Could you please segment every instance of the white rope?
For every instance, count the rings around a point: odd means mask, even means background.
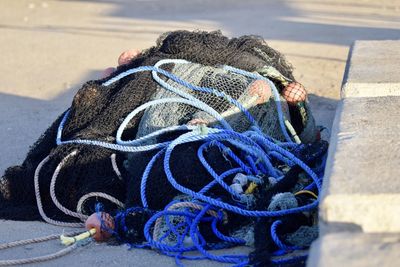
[[[114,153],[110,156],[113,169],[116,174],[121,181],[123,180],[121,173],[119,170],[116,160],[116,154]]]
[[[99,192],[93,192],[86,194],[79,199],[77,206],[77,212],[68,209],[61,204],[58,200],[55,193],[55,187],[57,178],[62,168],[69,159],[77,154],[78,150],[74,150],[63,159],[61,161],[57,166],[53,174],[50,185],[50,195],[55,206],[61,211],[67,215],[77,218],[84,221],[89,217],[82,213],[82,206],[85,201],[89,198],[94,197],[100,197],[106,199],[115,204],[121,208],[124,208],[124,205],[121,201],[114,197],[105,193]],[[44,221],[50,224],[67,227],[84,227],[84,223],[75,223],[65,222],[54,220],[50,218],[45,214],[42,203],[40,194],[39,183],[39,176],[41,168],[49,161],[50,157],[48,156],[41,161],[35,171],[34,180],[34,184],[36,199],[37,204],[39,212]]]
[[[71,223],[63,222],[51,219],[52,218],[47,217],[43,209],[40,193],[39,184],[39,176],[41,168],[49,161],[50,157],[51,156],[48,156],[42,160],[37,167],[35,171],[34,178],[34,186],[37,205],[40,214],[44,221],[48,222],[47,223],[59,226],[70,227],[82,227],[85,225],[82,223]]]
[[[57,166],[53,174],[50,185],[50,194],[54,204],[55,204],[57,208],[63,212],[63,213],[72,217],[79,218],[80,220],[85,221],[88,217],[88,216],[81,213],[75,212],[70,210],[62,205],[58,200],[55,194],[55,186],[57,178],[61,169],[70,158],[76,155],[77,155],[77,150],[74,150],[74,151],[67,155]]]
[[[60,250],[54,253],[49,254],[35,257],[18,259],[6,260],[0,260],[0,266],[6,266],[19,265],[31,263],[37,263],[54,259],[65,255],[77,248],[80,244],[77,243],[72,246]],[[43,242],[51,240],[60,238],[60,234],[54,234],[42,237],[23,240],[16,241],[0,244],[0,250],[6,249],[19,246]],[[68,233],[68,236],[74,236],[78,232]]]
[[[121,208],[124,208],[125,206],[121,201],[114,197],[105,193],[99,192],[92,192],[87,194],[86,194],[79,199],[77,206],[77,210],[78,212],[82,212],[82,208],[83,204],[88,198],[95,197],[100,197],[106,199],[115,204]]]

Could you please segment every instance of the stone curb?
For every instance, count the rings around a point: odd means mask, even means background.
[[[400,140],[398,134],[400,130],[400,97],[378,97],[374,98],[344,98],[339,105],[333,127],[325,174],[325,178],[320,207],[320,219],[326,222],[354,223],[360,225],[365,232],[400,232],[400,180],[395,178],[400,176]]]
[[[341,93],[342,98],[355,97],[368,97],[391,96],[400,96],[400,41],[391,40],[385,41],[356,41],[350,49],[349,56],[344,76]]]
[[[308,263],[307,267],[336,266],[367,267],[395,267],[399,266],[400,235],[386,234],[369,234],[359,233],[343,232],[341,233],[331,234],[323,236],[313,243],[309,257]]]
[[[350,51],[341,91],[342,99],[338,105],[332,129],[323,189],[321,193],[320,214],[320,237],[311,247],[307,266],[399,266],[398,253],[400,246],[400,130],[400,40],[398,41],[356,41]]]

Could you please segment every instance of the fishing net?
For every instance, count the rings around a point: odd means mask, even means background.
[[[293,77],[291,66],[280,53],[270,47],[260,37],[248,36],[228,39],[219,32],[196,32],[179,31],[163,34],[155,46],[143,52],[128,64],[119,67],[108,79],[86,82],[74,97],[70,108],[57,119],[32,147],[22,165],[8,168],[0,180],[0,218],[16,220],[44,220],[49,223],[67,226],[81,226],[91,213],[102,211],[110,213],[115,218],[115,228],[109,230],[119,241],[133,246],[153,248],[177,259],[185,259],[184,252],[195,250],[200,251],[204,258],[235,264],[265,265],[304,262],[304,254],[291,256],[291,251],[305,250],[316,233],[315,216],[327,143],[320,139],[302,87]],[[251,254],[238,257],[212,255],[207,251],[237,245],[247,245],[256,248]]]
[[[230,98],[240,103],[249,110],[252,116],[258,121],[263,132],[279,140],[285,140],[280,130],[277,116],[268,116],[268,114],[276,114],[276,108],[270,92],[266,92],[268,99],[260,100],[264,95],[259,96],[257,93],[252,91],[253,87],[257,86],[257,82],[262,82],[239,74],[230,72],[222,68],[206,66],[200,64],[188,63],[186,64],[177,64],[172,68],[171,73],[193,85],[205,88],[211,88],[215,91],[224,95],[224,97],[220,97],[214,94],[208,92],[194,91],[183,85],[177,84],[176,87],[186,93],[191,94],[197,99],[205,103],[213,108],[224,117],[225,117],[234,130],[241,132],[248,130],[251,124],[234,104],[230,103],[227,99]],[[214,118],[205,112],[191,106],[178,103],[169,103],[161,105],[154,106],[147,109],[142,118],[138,128],[137,138],[141,137],[163,128],[171,126],[185,124],[198,121],[205,124],[214,125],[216,122]],[[153,99],[167,98],[176,96],[176,93],[170,91],[158,85],[156,92],[152,98]],[[289,117],[286,102],[282,101],[286,117]],[[176,83],[172,80],[166,82],[173,87]],[[270,90],[267,83],[263,84],[266,90]]]

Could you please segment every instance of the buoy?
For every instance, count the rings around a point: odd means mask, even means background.
[[[97,230],[96,231],[92,236],[97,242],[102,242],[106,240],[111,237],[112,234],[110,230],[113,230],[115,226],[113,217],[107,213],[101,211],[99,216],[97,213],[95,213],[89,216],[85,223],[85,228],[89,231],[93,229]],[[101,227],[101,221],[103,222],[103,227]],[[100,219],[99,217],[101,217],[101,220]]]
[[[69,236],[61,235],[60,238],[61,243],[67,246],[69,246],[76,243],[76,242],[84,240],[92,236],[94,240],[98,242],[102,242],[110,238],[115,227],[114,220],[110,214],[103,212],[99,212],[101,214],[95,213],[88,217],[85,223],[85,228],[88,230],[76,236]],[[103,228],[102,224],[103,222]]]
[[[305,101],[307,97],[307,93],[303,85],[297,82],[293,82],[288,85],[282,90],[282,95],[285,99],[289,105],[295,105],[298,103],[303,102]]]
[[[257,104],[261,104],[267,102],[271,96],[272,94],[271,89],[269,85],[266,81],[262,80],[255,80],[250,84],[249,93],[251,96],[258,95],[259,97],[257,101]]]
[[[118,60],[118,64],[119,66],[127,64],[133,59],[140,55],[141,53],[141,51],[137,49],[130,49],[132,50],[127,50],[122,53],[119,57]]]

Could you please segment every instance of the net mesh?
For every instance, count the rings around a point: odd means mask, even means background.
[[[55,193],[60,203],[67,208],[75,211],[79,200],[88,192],[104,192],[118,199],[128,207],[141,205],[140,193],[140,183],[142,174],[147,164],[156,152],[152,151],[128,154],[104,148],[76,144],[56,145],[57,129],[61,121],[62,115],[49,128],[32,147],[21,165],[8,168],[0,180],[0,219],[37,220],[42,219],[38,211],[33,180],[38,164],[49,155],[49,160],[43,167],[39,173],[40,197],[46,214],[53,219],[67,221],[78,221],[58,210],[50,196],[50,182],[59,163],[73,151],[77,150],[77,155],[65,162],[58,176]],[[119,67],[114,76],[130,69],[142,66],[152,66],[163,59],[183,59],[194,63],[186,64],[168,64],[162,68],[197,86],[212,88],[229,96],[247,108],[265,133],[279,140],[284,140],[279,124],[276,104],[271,95],[270,88],[264,88],[269,92],[262,97],[253,91],[259,81],[225,70],[218,66],[229,65],[246,71],[253,72],[264,66],[271,66],[289,79],[294,80],[291,66],[280,53],[268,46],[261,38],[253,36],[245,36],[230,39],[217,32],[198,32],[176,31],[162,35],[155,46],[147,50],[128,64]],[[134,109],[151,100],[177,96],[156,83],[149,72],[131,74],[106,87],[102,85],[105,80],[91,81],[84,84],[74,97],[70,110],[70,114],[63,131],[63,140],[89,139],[114,143],[117,131],[124,118]],[[122,138],[133,139],[169,126],[200,122],[204,123],[212,127],[218,125],[217,121],[204,112],[190,106],[180,104],[170,103],[149,108],[131,120]],[[196,153],[202,143],[194,142],[180,145],[171,154],[171,168],[178,183],[197,192],[213,179],[198,160]],[[178,193],[169,183],[163,170],[163,161],[160,157],[149,174],[146,191],[150,210],[162,210]],[[236,131],[242,132],[251,127],[248,119],[233,105],[223,98],[218,98],[211,94],[190,90],[160,75],[166,82],[210,105],[228,121]],[[288,106],[281,97],[283,112],[307,142],[312,142],[315,129],[312,116],[306,105],[303,116],[298,106]],[[231,161],[216,147],[207,150],[205,157],[217,173],[222,173],[239,165]],[[121,233],[129,240],[136,241],[144,239],[142,229],[148,215],[141,217],[131,215],[126,221],[129,231]],[[91,198],[84,202],[80,210],[89,215],[95,210],[95,202],[102,202],[105,210],[113,215],[119,210],[116,205],[99,198]],[[243,217],[228,214],[230,225],[224,230],[234,232],[249,221]],[[216,185],[208,194],[219,197],[223,201],[232,201],[232,197]],[[110,156],[116,153],[116,163],[121,173],[121,177],[114,172]],[[280,92],[284,86],[278,81],[272,79]],[[205,236],[210,232],[208,224],[203,232]],[[151,141],[160,143],[165,135]],[[236,153],[241,154],[234,148],[224,144]],[[226,179],[232,180],[233,176]]]
[[[224,117],[234,130],[241,132],[248,130],[251,124],[247,117],[236,106],[228,101],[228,97],[235,100],[247,109],[254,118],[258,121],[263,132],[280,141],[285,141],[279,125],[279,120],[274,99],[270,97],[264,101],[258,101],[263,96],[252,94],[251,90],[253,85],[257,80],[216,67],[205,66],[200,64],[188,63],[190,64],[177,64],[173,66],[171,73],[194,85],[207,88],[210,88],[227,96],[222,98],[210,93],[192,90],[170,79],[165,80],[167,83],[195,97],[210,106]],[[166,104],[162,104],[148,108],[141,119],[136,137],[139,138],[160,129],[171,126],[186,124],[197,121],[209,125],[215,126],[216,120],[210,115],[192,106],[178,103],[170,103]],[[157,90],[151,99],[173,98],[179,95],[158,85]],[[285,117],[290,120],[287,103],[282,96],[280,99]],[[268,91],[259,93],[271,96],[271,88],[266,87],[261,89]]]
[[[75,222],[80,220],[63,212],[56,206],[52,194],[51,183],[59,169],[53,192],[61,205],[72,211],[89,215],[96,211],[96,204],[101,203],[104,210],[116,218],[116,231],[120,240],[136,244],[145,241],[144,226],[155,212],[162,210],[181,194],[170,183],[164,170],[164,158],[158,158],[149,172],[145,189],[141,184],[144,170],[157,151],[128,153],[100,147],[81,144],[56,144],[57,130],[63,117],[62,114],[33,145],[22,164],[8,168],[0,179],[0,218],[19,220],[42,220],[36,199],[41,198],[43,210],[50,219],[66,222]],[[230,39],[217,32],[199,32],[177,31],[163,34],[158,40],[156,45],[143,52],[129,63],[118,68],[113,77],[140,66],[153,66],[162,59],[182,59],[192,63],[166,64],[161,68],[195,86],[209,88],[226,97],[218,97],[212,94],[190,89],[160,74],[160,78],[168,84],[188,94],[213,108],[238,132],[244,132],[252,126],[245,114],[228,99],[236,101],[248,110],[264,133],[280,141],[285,141],[278,115],[277,101],[267,82],[229,71],[221,66],[227,65],[249,72],[271,72],[269,77],[281,94],[279,101],[284,116],[303,142],[316,145],[291,151],[307,163],[313,164],[328,149],[326,144],[316,142],[316,126],[307,102],[287,104],[282,92],[285,87],[285,80],[295,82],[291,66],[280,53],[267,45],[259,36],[245,36]],[[154,80],[150,71],[131,74],[106,86],[102,85],[106,80],[90,81],[84,84],[74,97],[62,133],[62,140],[94,140],[115,144],[117,132],[121,124],[131,111],[152,100],[178,97],[176,93],[167,90]],[[122,140],[130,140],[145,136],[155,131],[176,125],[205,124],[209,127],[220,127],[220,122],[204,111],[192,106],[176,103],[169,103],[149,107],[131,119],[122,135]],[[219,231],[224,235],[241,235],[256,248],[250,259],[265,259],[269,260],[269,253],[277,249],[268,232],[275,218],[255,218],[223,210],[223,226]],[[197,192],[215,180],[199,159],[198,150],[205,143],[197,141],[178,145],[170,155],[170,170],[178,184]],[[266,210],[275,193],[291,191],[299,182],[300,167],[279,166],[285,177],[274,182],[265,176],[264,184],[254,191],[249,201],[238,202],[221,184],[217,184],[205,194],[224,202],[255,210]],[[221,146],[211,146],[204,150],[204,159],[218,175],[239,166],[248,159],[245,151],[224,140]],[[161,239],[170,229],[171,224],[177,226],[177,230],[165,239],[165,243],[174,244],[184,229],[179,226],[188,221],[173,215],[169,223],[165,218],[160,220],[156,237]],[[282,217],[281,234],[294,232],[302,225],[310,225],[309,216],[304,213]],[[213,232],[211,221],[204,221],[197,227],[207,246],[221,241]],[[147,142],[155,143],[173,139],[181,133],[165,133]],[[122,205],[100,197],[84,197],[93,192],[101,192],[118,200]],[[196,205],[177,209],[179,211],[197,211]],[[34,181],[35,175],[39,182],[40,194],[36,195]],[[235,174],[223,178],[228,183],[232,183]],[[243,234],[242,228],[254,231],[247,236]],[[147,207],[143,207],[143,192],[147,199]],[[230,152],[237,156],[237,162],[228,156]],[[129,212],[130,207],[139,208],[139,211]],[[126,217],[117,217],[126,211]],[[304,184],[312,183],[308,177]],[[192,199],[190,204],[200,204]],[[41,161],[48,159],[41,168]],[[310,201],[303,194],[304,202]]]

